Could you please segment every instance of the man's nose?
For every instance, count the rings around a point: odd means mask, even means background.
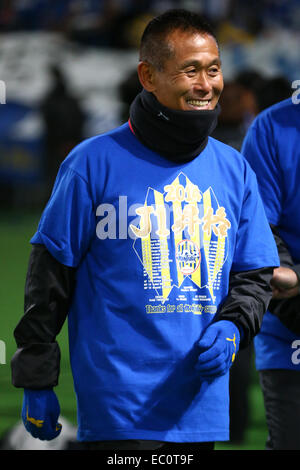
[[[194,85],[196,91],[201,91],[207,93],[211,91],[212,87],[210,83],[209,79],[207,75],[204,71],[198,73]]]

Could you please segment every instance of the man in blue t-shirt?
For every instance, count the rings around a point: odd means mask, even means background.
[[[214,441],[229,440],[229,401],[228,386],[229,370],[239,350],[249,344],[258,331],[272,294],[270,283],[274,267],[279,265],[277,249],[260,199],[255,174],[239,152],[209,136],[216,125],[223,82],[218,46],[213,32],[200,16],[186,11],[171,10],[152,20],[145,29],[141,42],[138,72],[143,89],[132,103],[129,122],[110,132],[86,140],[73,149],[61,165],[50,199],[42,215],[37,231],[31,240],[32,247],[25,291],[25,312],[14,332],[18,348],[12,360],[13,385],[24,388],[22,415],[26,430],[39,439],[52,439],[60,433],[58,400],[53,389],[58,383],[60,349],[55,339],[68,316],[70,357],[78,408],[78,438],[90,449],[148,449],[179,450],[183,444],[198,449],[214,449]]]
[[[287,99],[267,109],[257,117],[248,131],[243,144],[242,152],[256,173],[260,190],[268,219],[276,240],[280,259],[280,267],[275,269],[271,283],[273,288],[273,297],[268,311],[264,317],[261,330],[255,339],[256,363],[259,372],[264,397],[269,436],[266,448],[277,450],[287,449],[292,450],[300,450],[300,284],[300,214],[299,210],[300,196],[300,153],[299,148],[300,126],[300,106],[293,103],[292,99]]]

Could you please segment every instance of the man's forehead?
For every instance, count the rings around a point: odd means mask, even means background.
[[[177,52],[184,54],[187,54],[192,51],[197,52],[202,52],[208,51],[216,54],[214,55],[219,56],[219,50],[217,42],[215,38],[211,35],[209,33],[197,31],[187,31],[175,30],[168,34],[168,35],[165,39],[169,46],[169,49],[173,52],[173,56]]]
[[[216,40],[213,36],[206,32],[188,31],[174,30],[165,38],[170,52],[170,58],[176,58],[182,61],[190,61],[194,55],[195,60],[201,60],[201,55],[207,54],[211,55],[210,60],[216,64],[220,64],[219,48]]]
[[[195,39],[199,41],[207,41],[213,42],[218,48],[217,42],[214,36],[208,32],[193,29],[183,30],[179,28],[173,30],[167,34],[166,39],[166,40],[170,42],[195,41]]]

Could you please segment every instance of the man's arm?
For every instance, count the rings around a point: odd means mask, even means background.
[[[270,283],[273,275],[274,267],[266,267],[261,269],[239,272],[232,272],[230,276],[229,289],[229,293],[221,307],[217,320],[228,320],[233,322],[239,329],[241,333],[241,339],[240,348],[244,348],[251,342],[255,335],[259,332],[264,314],[267,310],[272,297],[272,291]]]
[[[271,281],[271,285],[273,289],[273,299],[281,299],[290,298],[294,297],[299,294],[300,290],[299,289],[299,279],[296,272],[291,268],[281,266],[274,270],[274,274]]]
[[[277,247],[279,255],[280,261],[280,267],[275,269],[271,284],[273,288],[273,298],[276,299],[290,298],[295,296],[299,294],[300,282],[300,265],[295,265],[290,254],[286,245],[282,239],[279,234],[278,228],[271,224],[271,228]]]
[[[275,269],[271,283],[273,290],[273,297],[268,309],[280,319],[283,324],[295,334],[300,335],[300,265],[295,265],[286,245],[280,236],[276,226],[270,225],[276,242],[280,260],[280,267]]]
[[[11,361],[12,375],[12,382],[15,387],[34,389],[40,389],[51,388],[57,386],[60,366],[60,349],[56,339],[62,327],[67,316],[75,283],[76,270],[61,264],[48,252],[44,245],[33,245],[30,257],[25,286],[24,314],[14,331],[14,335],[18,348]]]

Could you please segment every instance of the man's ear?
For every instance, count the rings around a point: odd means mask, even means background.
[[[156,87],[155,86],[155,70],[153,66],[147,62],[142,61],[138,63],[137,71],[140,82],[144,89],[145,89],[149,92],[151,92],[155,91]]]

